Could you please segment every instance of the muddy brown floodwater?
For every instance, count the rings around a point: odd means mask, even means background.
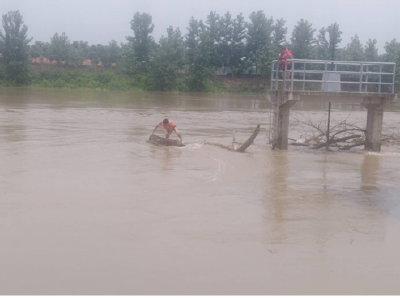
[[[249,96],[147,93],[94,92],[27,89],[0,89],[0,294],[400,294],[400,150],[388,147],[380,154],[365,153],[361,149],[343,153],[329,153],[294,147],[287,152],[271,151],[267,141],[269,106],[264,96]],[[158,147],[145,143],[153,128],[165,116],[170,117],[180,130],[185,141],[192,143],[184,148]],[[238,140],[245,140],[259,122],[263,128],[254,145],[244,155],[200,143],[205,139],[229,144],[234,129]],[[334,106],[333,116],[365,120],[366,112],[356,105]],[[315,116],[326,117],[321,106],[298,104],[297,112],[309,111]],[[391,112],[385,113],[385,121],[398,125],[400,113],[396,106]]]

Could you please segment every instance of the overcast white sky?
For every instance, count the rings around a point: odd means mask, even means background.
[[[28,26],[28,35],[36,40],[49,41],[51,36],[56,32],[65,32],[71,40],[82,40],[87,41],[91,44],[106,44],[113,39],[119,42],[125,42],[125,36],[132,35],[129,23],[135,12],[146,12],[151,14],[155,25],[154,36],[157,41],[169,25],[179,27],[185,35],[188,22],[191,17],[204,20],[211,10],[217,11],[220,15],[228,11],[235,16],[242,12],[247,20],[250,13],[257,10],[263,10],[268,17],[283,18],[287,21],[288,33],[288,39],[296,22],[302,18],[312,23],[317,30],[334,22],[338,22],[343,33],[343,45],[347,44],[352,36],[357,33],[363,43],[370,38],[378,39],[378,47],[382,50],[385,42],[394,39],[400,40],[400,0],[394,0],[302,0],[280,0],[196,0],[96,0],[0,0],[0,11],[2,15],[11,10],[18,10],[22,13],[25,22]]]

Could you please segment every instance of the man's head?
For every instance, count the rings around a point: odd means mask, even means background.
[[[166,125],[170,122],[169,121],[166,117],[163,121],[163,124]]]
[[[284,45],[280,45],[279,48],[280,53],[283,53],[285,51],[286,47]]]

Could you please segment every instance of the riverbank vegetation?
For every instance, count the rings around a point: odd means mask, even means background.
[[[79,70],[66,70],[62,69],[48,70],[37,70],[33,69],[31,72],[30,83],[29,85],[33,87],[50,88],[68,88],[73,89],[82,88],[86,89],[129,90],[133,90],[150,91],[155,90],[149,77],[140,74],[128,76],[110,71],[94,71],[89,69]],[[265,92],[266,81],[263,77],[253,78],[233,78],[225,76],[213,76],[208,79],[202,91],[206,92],[219,93],[259,94]],[[179,92],[190,92],[189,85],[190,76],[181,76],[176,79],[173,88],[166,91]],[[2,85],[9,86],[13,86],[6,81]]]
[[[108,45],[90,45],[85,41],[71,41],[66,33],[56,33],[47,41],[36,41],[32,43],[28,35],[28,26],[24,23],[22,15],[16,10],[3,15],[3,29],[0,33],[0,46],[1,58],[0,85],[29,85],[43,87],[66,88],[95,88],[123,90],[132,89],[164,91],[227,92],[255,93],[264,91],[268,83],[242,84],[243,78],[268,81],[271,61],[277,58],[279,45],[284,44],[292,51],[295,58],[306,59],[396,62],[400,67],[400,43],[395,39],[385,44],[385,53],[378,54],[377,41],[369,39],[364,46],[356,34],[350,43],[341,48],[341,32],[337,23],[316,30],[309,21],[301,19],[294,28],[291,37],[287,36],[286,20],[269,18],[260,10],[250,14],[247,19],[241,14],[233,16],[228,12],[222,15],[212,11],[204,21],[191,18],[184,33],[178,28],[168,27],[165,34],[157,43],[152,36],[154,28],[151,15],[137,12],[130,22],[133,36],[128,36],[125,43],[110,41]],[[400,84],[397,76],[396,87]]]

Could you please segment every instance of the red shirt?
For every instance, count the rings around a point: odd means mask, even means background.
[[[285,53],[280,53],[279,58],[279,63],[281,68],[284,68],[284,64],[289,65],[291,64],[291,61],[287,61],[288,58],[289,60],[289,55],[291,60],[292,58],[292,52],[290,51],[286,48],[284,52]]]
[[[160,125],[168,132],[170,132],[175,126],[175,124],[173,122],[169,120],[168,124],[166,125],[165,126],[163,122],[160,122]]]

